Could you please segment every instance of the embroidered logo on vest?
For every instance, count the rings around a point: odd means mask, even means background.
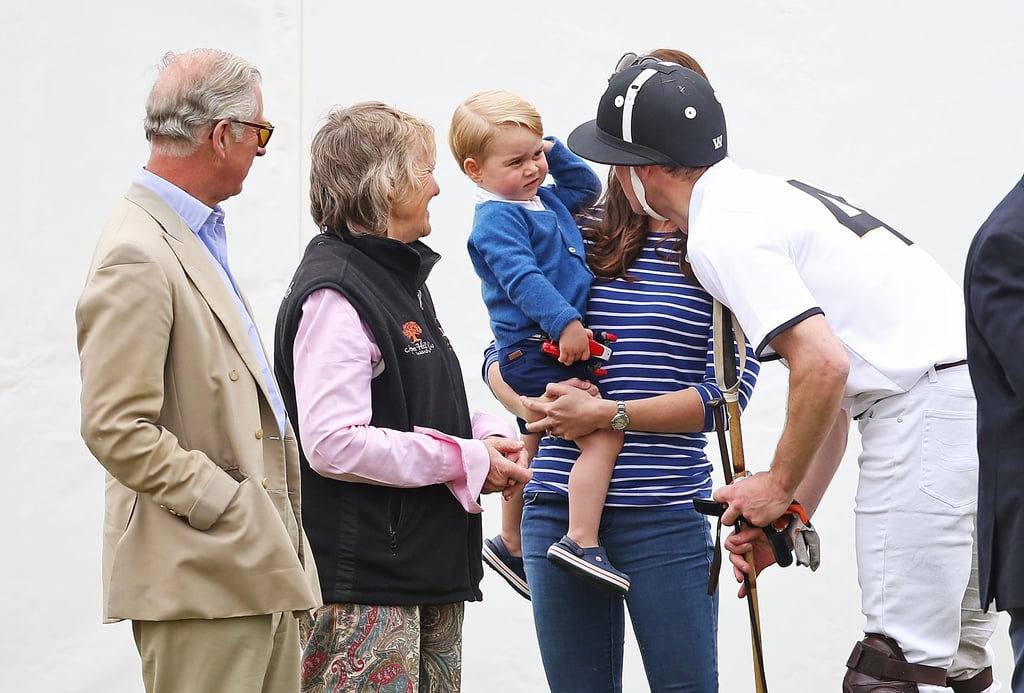
[[[434,344],[419,337],[423,332],[422,328],[416,321],[410,321],[402,324],[402,334],[408,338],[410,343],[404,350],[404,352],[413,355],[425,355],[431,353],[434,349]]]
[[[421,341],[419,336],[422,332],[422,328],[415,321],[408,321],[402,327],[402,333],[410,340],[411,344],[415,344]]]

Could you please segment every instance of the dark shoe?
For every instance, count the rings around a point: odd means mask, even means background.
[[[603,547],[582,548],[567,536],[550,546],[547,552],[547,559],[560,568],[579,576],[600,589],[621,595],[628,591],[630,584],[629,577],[612,566]]]
[[[507,581],[512,588],[527,600],[531,599],[529,586],[527,581],[522,557],[511,556],[499,535],[491,539],[485,539],[483,543],[482,556],[485,563]]]

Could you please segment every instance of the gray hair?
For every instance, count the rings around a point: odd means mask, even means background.
[[[153,149],[169,156],[187,156],[196,150],[201,143],[207,126],[222,119],[254,120],[259,114],[258,89],[262,78],[257,68],[238,56],[216,49],[195,49],[181,54],[169,52],[164,55],[159,68],[159,75],[146,101],[145,134]],[[236,140],[243,138],[244,126],[232,123],[232,133]]]
[[[314,136],[311,147],[310,191],[312,218],[320,228],[326,227],[337,233],[344,229],[381,236],[386,235],[389,214],[394,203],[425,185],[427,176],[436,154],[433,128],[424,121],[381,102],[367,101],[348,107],[335,107],[328,113],[326,122]]]

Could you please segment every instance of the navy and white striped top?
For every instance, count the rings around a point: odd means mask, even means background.
[[[705,403],[721,396],[713,374],[712,298],[679,272],[678,254],[667,249],[671,243],[655,248],[666,235],[651,233],[629,273],[636,281],[617,279],[609,281],[596,280],[591,289],[586,319],[588,329],[609,331],[617,336],[606,375],[596,381],[605,399],[629,401],[694,387]],[[606,507],[677,507],[689,505],[694,496],[710,496],[712,466],[705,454],[706,438],[704,433],[649,433],[627,430],[606,500]],[[574,443],[546,436],[531,466],[535,474],[524,490],[567,494],[569,470],[580,452]],[[746,367],[738,395],[741,408],[747,404],[760,368],[752,350],[748,345]],[[711,408],[706,407],[705,431],[714,430]]]

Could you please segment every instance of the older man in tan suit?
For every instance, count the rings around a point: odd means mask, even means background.
[[[302,529],[297,447],[249,309],[227,266],[222,201],[238,193],[255,157],[264,155],[273,127],[264,120],[259,71],[242,59],[217,50],[198,50],[179,55],[168,54],[147,102],[146,134],[152,155],[112,214],[100,239],[76,313],[82,378],[82,436],[107,473],[103,560],[105,621],[131,620],[149,693],[280,693],[298,690],[300,649],[296,616],[320,603],[313,561]]]

